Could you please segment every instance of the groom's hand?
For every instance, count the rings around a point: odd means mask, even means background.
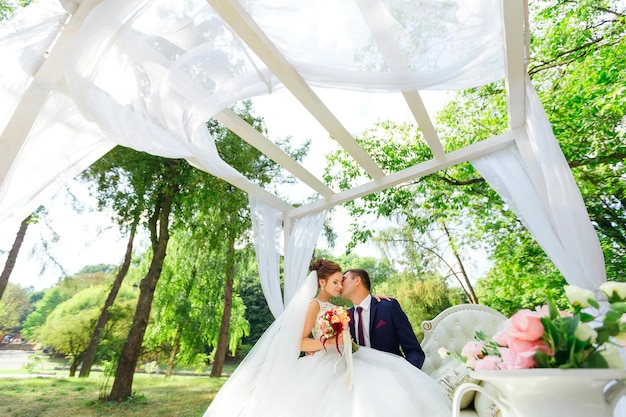
[[[380,295],[376,294],[371,296],[376,299],[379,303],[380,302],[382,298],[383,299],[387,301],[390,301],[394,299],[395,297],[383,295]]]

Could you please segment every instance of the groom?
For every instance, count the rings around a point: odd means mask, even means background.
[[[351,335],[358,344],[405,357],[410,363],[419,368],[424,364],[425,355],[413,331],[408,318],[401,308],[396,299],[387,300],[383,299],[378,300],[370,295],[370,280],[369,275],[365,270],[359,269],[346,270],[343,276],[343,286],[341,297],[352,302],[355,306],[350,309],[350,314],[355,319],[350,322]]]

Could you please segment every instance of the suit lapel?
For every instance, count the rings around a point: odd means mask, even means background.
[[[352,338],[354,339],[356,338],[355,333],[354,318],[355,308],[353,307],[349,309],[348,309],[351,319],[349,323],[350,331]]]

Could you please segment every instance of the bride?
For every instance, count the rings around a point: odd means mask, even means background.
[[[342,274],[340,266],[334,261],[319,259],[312,263],[306,282],[279,317],[268,329],[217,394],[203,417],[256,417],[260,416],[285,417],[363,417],[387,415],[403,417],[448,417],[452,414],[450,401],[436,381],[399,356],[362,346],[352,354],[350,332],[346,330],[338,336],[325,339],[318,323],[319,317],[336,307],[329,300],[340,295],[342,287]]]

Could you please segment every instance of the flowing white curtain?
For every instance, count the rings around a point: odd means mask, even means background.
[[[254,197],[250,195],[249,200],[250,213],[253,226],[255,249],[261,286],[269,308],[274,317],[278,317],[283,310],[283,300],[281,292],[280,279],[280,253],[279,240],[281,235],[282,225],[282,212]]]
[[[174,2],[167,0],[86,0],[69,6],[78,8],[71,16],[57,0],[38,0],[0,28],[0,127],[2,131],[1,149],[12,148],[17,151],[0,153],[0,227],[16,225],[41,201],[45,187],[77,174],[117,143],[165,157],[184,158],[199,167],[278,207],[276,199],[221,161],[204,123],[223,109],[247,98],[272,93],[284,87],[260,58],[228,26],[206,0]],[[391,92],[475,87],[503,77],[501,0],[456,0],[416,2],[401,0],[312,0],[308,1],[266,0],[242,1],[241,5],[303,79],[312,86],[374,92]],[[40,92],[41,108],[62,108],[62,112],[38,112],[37,106],[28,106],[40,128],[30,129],[23,111],[13,112],[32,86]],[[59,66],[52,77],[44,77],[38,72],[43,62],[52,60]],[[22,121],[22,132],[6,131],[7,122],[14,116]],[[38,166],[26,176],[26,166]]]
[[[531,82],[526,79],[526,130],[518,130],[517,145],[471,161],[474,166],[518,216],[570,284],[597,291],[599,285],[606,281],[603,253],[596,233],[590,220],[580,193],[564,156],[554,136],[549,122]]]
[[[328,212],[324,210],[305,217],[293,220],[291,230],[286,240],[285,253],[285,306],[291,300],[308,274],[308,270],[315,247]]]
[[[283,213],[256,197],[249,197],[249,203],[253,226],[257,261],[262,288],[270,309],[274,317],[278,317],[296,293],[307,276],[312,255],[326,217],[326,211],[321,211],[294,221],[291,228],[286,228],[287,237],[286,238],[284,262],[284,302],[281,294],[280,279],[280,244]]]

